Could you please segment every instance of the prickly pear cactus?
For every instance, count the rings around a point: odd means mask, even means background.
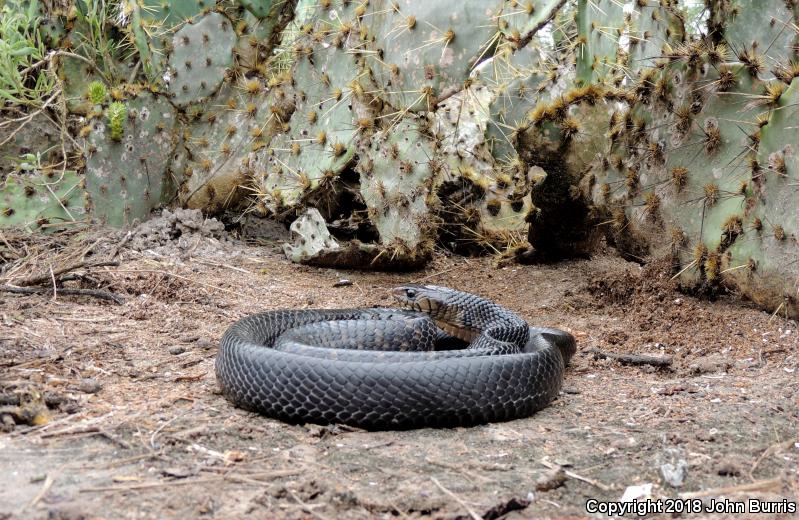
[[[61,229],[80,221],[85,221],[86,213],[84,206],[84,192],[81,179],[74,171],[68,170],[61,172],[52,170],[44,174],[8,175],[0,186],[0,227],[20,227],[30,231],[39,230],[48,231]]]
[[[200,101],[212,95],[222,83],[228,70],[233,64],[234,57],[233,50],[237,42],[237,35],[230,20],[224,14],[213,12],[188,23],[175,33],[172,39],[172,50],[169,60],[169,69],[172,76],[169,82],[169,90],[172,95],[172,102],[179,106],[183,106]]]
[[[363,88],[358,79],[358,69],[354,58],[346,49],[349,44],[344,40],[335,45],[332,39],[356,37],[351,32],[346,34],[324,35],[320,42],[304,38],[297,43],[297,60],[291,74],[294,84],[296,106],[282,133],[273,138],[268,147],[255,153],[251,160],[255,186],[263,203],[268,210],[275,213],[294,206],[321,186],[331,184],[342,170],[353,162],[357,142],[360,136],[371,131],[375,121],[375,115],[370,107],[362,102]]]
[[[174,181],[167,176],[167,167],[175,147],[176,112],[172,105],[161,96],[156,96],[147,92],[143,92],[131,99],[120,102],[125,110],[111,113],[112,119],[98,117],[92,121],[84,149],[86,166],[86,187],[91,199],[91,208],[93,215],[105,223],[116,226],[129,225],[136,219],[143,220],[174,191]],[[114,138],[112,129],[118,126],[122,132],[118,139]]]
[[[174,32],[187,21],[195,18],[203,11],[205,2],[194,0],[182,0],[175,2],[160,2],[153,0],[145,0],[141,2],[130,2],[129,7],[131,11],[129,30],[136,49],[141,59],[144,72],[148,79],[153,82],[160,82],[166,70],[167,51]]]
[[[584,84],[593,82],[610,83],[621,73],[620,60],[620,40],[625,28],[625,21],[624,4],[616,0],[580,0],[576,14],[576,23],[578,31],[578,36],[576,54],[576,71],[577,79]],[[644,8],[639,5],[639,10]]]
[[[242,78],[234,88],[223,87],[219,93],[207,103],[203,111],[195,113],[196,119],[188,130],[184,131],[184,141],[181,148],[190,158],[181,173],[180,202],[190,208],[203,209],[208,212],[216,213],[224,209],[235,207],[246,196],[252,192],[249,186],[253,171],[250,164],[250,155],[264,149],[274,134],[282,130],[281,120],[287,113],[287,97],[285,85],[274,85],[271,89],[259,78]]]
[[[311,208],[291,224],[290,230],[294,239],[294,244],[284,243],[284,252],[288,259],[297,263],[307,262],[318,255],[337,251],[341,247],[337,240],[330,234],[324,219],[317,209]]]
[[[755,204],[741,217],[735,217],[734,228],[727,229],[727,235],[737,235],[722,258],[722,272],[726,279],[743,288],[745,293],[758,304],[774,309],[784,315],[799,315],[799,301],[796,294],[799,281],[799,213],[796,206],[799,195],[799,161],[796,154],[799,141],[799,131],[796,124],[799,101],[799,80],[794,79],[790,87],[779,98],[767,124],[761,128],[757,162],[758,168],[750,202]]]
[[[615,111],[608,128],[611,146],[584,181],[596,206],[605,210],[613,239],[619,247],[635,256],[672,254],[676,274],[683,287],[713,293],[728,285],[770,309],[796,315],[795,292],[799,271],[789,259],[797,254],[795,207],[787,178],[794,136],[786,123],[790,116],[792,89],[785,86],[794,76],[788,64],[795,51],[774,27],[777,16],[796,16],[781,3],[770,3],[760,11],[749,6],[740,18],[744,2],[711,2],[710,38],[685,40],[684,35],[674,29],[677,17],[671,5],[652,11],[656,16],[632,18],[634,22],[649,20],[670,43],[661,44],[659,54],[640,50],[639,57],[658,55],[640,68],[631,89],[630,108]],[[765,63],[777,64],[770,72]]]
[[[462,88],[473,68],[482,60],[490,57],[501,36],[498,23],[499,6],[479,0],[466,0],[455,10],[447,3],[403,0],[390,6],[377,2],[370,5],[369,12],[360,21],[367,35],[372,39],[373,50],[365,55],[366,63],[379,87],[379,96],[401,113],[409,111],[432,111],[438,102],[448,97]]]
[[[435,205],[434,184],[437,180],[438,168],[433,159],[434,154],[433,141],[412,119],[404,119],[393,128],[375,134],[363,151],[363,157],[358,166],[361,176],[360,193],[367,207],[370,219],[375,225],[380,236],[380,243],[393,248],[405,256],[411,256],[421,250],[428,252],[432,249],[435,228],[430,207]]]

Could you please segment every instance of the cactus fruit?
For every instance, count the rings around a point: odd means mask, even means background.
[[[84,220],[86,213],[84,206],[84,191],[81,187],[81,179],[74,171],[68,170],[61,172],[49,169],[45,174],[39,173],[32,175],[8,175],[0,186],[0,227],[16,226],[30,231],[39,230],[56,230]]]
[[[144,219],[163,199],[168,200],[174,195],[168,191],[172,181],[166,177],[167,166],[175,147],[176,111],[164,98],[144,91],[132,99],[112,104],[120,107],[113,114],[110,106],[107,110],[108,123],[100,119],[95,119],[91,122],[92,130],[85,145],[86,177],[86,188],[90,196],[93,215],[110,225],[119,226],[130,224],[135,219]],[[114,126],[118,121],[121,134],[117,140]]]
[[[121,102],[112,102],[106,111],[108,131],[108,134],[111,139],[118,142],[122,140],[125,125],[127,121],[127,108],[125,104]]]
[[[200,101],[209,97],[219,88],[225,78],[226,72],[233,64],[233,50],[237,41],[237,36],[230,20],[224,15],[217,12],[211,12],[193,22],[188,23],[175,33],[172,42],[172,51],[169,58],[169,66],[172,76],[169,82],[169,90],[172,95],[172,102],[180,107]]]
[[[87,95],[92,104],[96,106],[104,104],[108,96],[108,92],[105,84],[100,81],[92,81],[88,86],[88,91]]]

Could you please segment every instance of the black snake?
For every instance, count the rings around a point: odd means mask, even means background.
[[[525,417],[542,408],[556,397],[562,385],[564,368],[575,351],[575,341],[572,335],[557,329],[533,327],[507,309],[475,295],[437,286],[407,285],[394,289],[394,295],[407,309],[276,310],[248,316],[233,324],[223,335],[215,367],[217,378],[224,395],[237,406],[289,422],[341,423],[372,429],[467,425]]]

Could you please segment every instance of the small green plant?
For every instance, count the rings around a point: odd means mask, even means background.
[[[41,67],[46,51],[39,29],[38,3],[34,0],[23,9],[14,4],[5,4],[0,11],[0,99],[8,103],[33,107],[39,107],[44,103],[48,93],[54,88],[55,79],[46,67]]]
[[[106,81],[110,81],[118,75],[117,62],[122,58],[125,51],[130,49],[131,43],[126,39],[115,38],[112,34],[111,21],[119,2],[100,0],[88,0],[77,3],[77,22],[72,34],[75,38],[75,53],[86,58],[97,66],[97,71]]]
[[[109,105],[107,112],[109,127],[110,138],[118,142],[122,139],[124,132],[124,126],[127,115],[127,109],[123,102],[114,102]]]
[[[98,81],[94,81],[88,85],[88,97],[92,104],[97,105],[102,105],[105,101],[108,94],[106,86],[102,82]]]

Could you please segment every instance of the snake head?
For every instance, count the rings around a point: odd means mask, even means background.
[[[430,315],[433,319],[443,319],[450,308],[450,298],[457,292],[449,288],[430,285],[408,284],[396,287],[392,290],[392,294],[397,301],[405,307],[420,312]]]
[[[473,340],[477,333],[469,320],[465,319],[464,312],[464,304],[468,304],[470,295],[449,288],[432,285],[425,285],[409,284],[394,288],[392,292],[395,299],[406,308],[428,315],[443,331],[456,338],[469,342]]]

